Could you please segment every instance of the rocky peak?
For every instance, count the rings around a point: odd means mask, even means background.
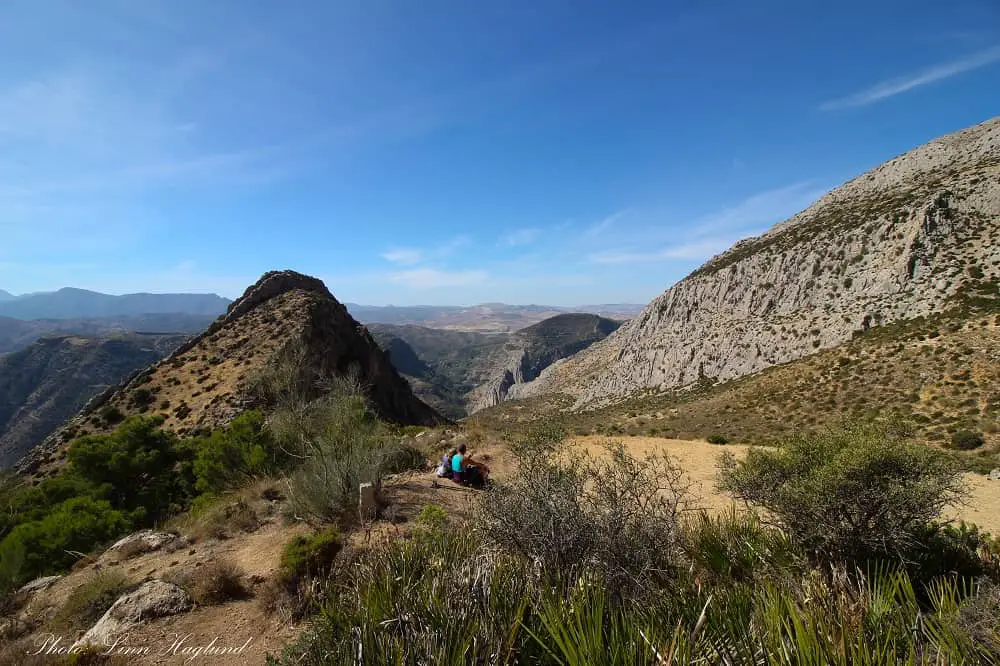
[[[317,278],[309,276],[290,270],[268,271],[255,283],[247,288],[241,297],[229,305],[223,320],[231,321],[250,311],[270,299],[291,291],[296,290],[315,293],[328,299],[335,300],[323,282]]]

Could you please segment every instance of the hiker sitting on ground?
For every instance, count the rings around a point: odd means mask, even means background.
[[[472,485],[482,485],[487,481],[489,473],[489,468],[484,464],[474,459],[467,453],[467,445],[463,444],[458,448],[458,452],[452,458],[452,470],[456,481]]]
[[[458,453],[458,449],[452,448],[449,452],[443,455],[441,462],[436,472],[438,477],[450,477],[453,475],[452,466],[452,458]]]

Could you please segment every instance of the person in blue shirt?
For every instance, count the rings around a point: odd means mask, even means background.
[[[484,485],[488,479],[489,469],[486,465],[474,459],[468,454],[466,445],[462,444],[458,449],[458,452],[451,457],[453,478],[460,483],[472,485]]]

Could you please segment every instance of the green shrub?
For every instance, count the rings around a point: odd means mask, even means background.
[[[725,445],[729,442],[728,438],[720,434],[712,434],[707,437],[707,442],[711,444],[721,445]]]
[[[341,536],[336,528],[331,527],[308,536],[299,535],[290,540],[283,549],[280,562],[279,575],[282,580],[293,585],[306,578],[322,576],[329,572],[336,556],[343,547]]]
[[[905,561],[913,554],[931,521],[939,517],[943,509],[963,496],[960,472],[954,462],[928,447],[905,441],[905,432],[893,424],[850,426],[816,435],[795,437],[776,450],[752,448],[740,463],[729,453],[720,458],[720,486],[738,498],[766,509],[815,559],[862,564],[875,560]]]
[[[436,530],[442,530],[448,525],[448,518],[447,514],[441,506],[434,504],[427,504],[416,518],[419,525]]]
[[[107,425],[114,425],[120,423],[125,417],[121,410],[115,406],[107,406],[100,412],[100,419]]]
[[[270,429],[278,446],[290,451],[293,458],[302,461],[289,477],[289,501],[296,514],[314,523],[334,522],[357,508],[359,487],[362,482],[374,482],[387,474],[415,468],[423,468],[425,460],[419,452],[398,442],[368,407],[360,388],[347,379],[333,381],[329,394],[322,398],[308,403],[291,403],[277,410],[272,416]]]
[[[734,505],[729,512],[716,516],[701,512],[684,524],[682,543],[685,554],[700,579],[724,584],[745,583],[773,579],[790,571],[798,572],[803,569],[803,554],[797,544],[781,530],[763,524],[757,515],[748,511],[738,511]]]
[[[953,434],[949,443],[949,448],[960,450],[973,450],[982,447],[985,442],[984,436],[980,433],[967,430],[960,430]]]
[[[146,417],[134,416],[126,420],[112,434],[86,436],[74,441],[67,454],[75,472],[97,486],[109,488],[108,498],[115,507],[132,513],[137,522],[155,521],[180,510],[192,495],[192,480],[184,465],[190,454],[171,431],[161,429],[162,417]]]
[[[275,446],[264,427],[264,415],[256,410],[245,412],[234,419],[227,427],[213,431],[208,437],[201,438],[194,443],[196,454],[193,468],[196,479],[196,490],[205,493],[216,493],[278,471],[287,458],[279,448]]]
[[[112,508],[109,502],[88,497],[78,497],[66,501],[58,505],[42,519],[23,523],[15,527],[0,543],[0,560],[22,561],[17,579],[28,580],[46,573],[69,567],[79,556],[73,553],[88,553],[97,545],[109,542],[128,530],[131,525],[123,513]]]
[[[152,390],[142,387],[136,389],[132,392],[131,399],[132,404],[141,412],[145,412],[153,402],[155,398]]]

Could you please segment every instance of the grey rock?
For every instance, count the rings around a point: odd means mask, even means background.
[[[993,480],[1000,481],[1000,468],[996,468],[998,469],[993,469],[990,473],[988,477],[989,480]]]
[[[46,589],[62,578],[61,574],[51,576],[41,577],[33,580],[21,587],[18,591],[20,593],[32,593]]]
[[[153,580],[145,583],[134,591],[124,595],[117,600],[98,622],[89,629],[80,640],[80,645],[104,646],[113,645],[116,639],[140,623],[154,618],[177,614],[189,610],[192,606],[189,596],[183,589],[173,584],[158,580]]]
[[[107,554],[127,549],[133,554],[138,554],[155,551],[167,546],[174,549],[183,547],[187,545],[187,540],[177,534],[156,531],[147,529],[132,534],[123,538],[108,548]]]

